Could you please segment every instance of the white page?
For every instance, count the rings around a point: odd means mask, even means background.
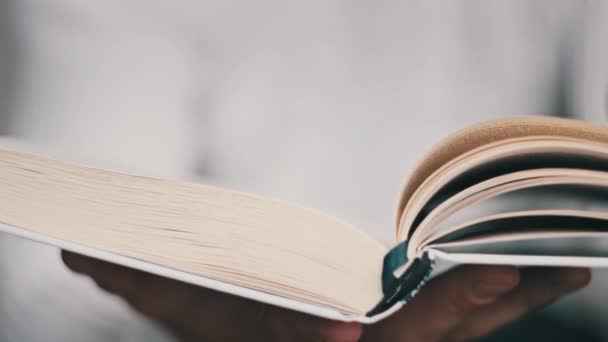
[[[521,234],[517,237],[513,236],[496,239],[480,239],[476,241],[449,243],[433,246],[426,248],[430,253],[438,258],[455,263],[478,264],[497,264],[527,266],[561,266],[584,267],[608,267],[608,232],[564,232],[551,235],[546,233],[532,234]]]

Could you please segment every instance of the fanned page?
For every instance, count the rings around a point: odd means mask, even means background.
[[[571,120],[537,117],[522,117],[480,123],[453,134],[437,144],[414,170],[408,179],[400,200],[397,213],[397,243],[387,254],[384,261],[383,278],[384,300],[374,313],[396,306],[410,299],[422,287],[432,274],[437,260],[455,263],[468,263],[525,265],[608,266],[608,253],[574,244],[578,242],[586,243],[592,239],[608,244],[608,210],[575,210],[551,201],[546,208],[514,210],[514,197],[506,198],[517,193],[520,199],[533,198],[530,190],[546,194],[562,191],[596,192],[608,190],[608,128]],[[489,203],[491,211],[472,210]],[[499,197],[505,201],[496,202]]]
[[[464,231],[446,235],[434,242],[430,249],[434,255],[446,260],[458,263],[499,264],[526,266],[562,266],[585,267],[608,267],[608,216],[604,213],[594,213],[586,211],[556,210],[516,212],[486,217],[466,225]],[[492,230],[492,233],[484,234],[484,231]]]
[[[0,148],[0,229],[18,235],[46,242],[104,259],[262,301],[334,319],[351,320],[364,320],[365,314],[381,300],[381,265],[388,248],[348,224],[316,211],[256,196],[203,185],[127,175],[65,163],[13,150]]]
[[[549,146],[547,152],[559,152],[559,148],[555,151],[550,151],[550,146],[555,145],[555,141],[576,141],[580,145],[588,145],[599,144],[599,150],[608,151],[605,144],[608,143],[608,129],[604,127],[573,120],[542,117],[522,117],[498,120],[478,124],[464,129],[446,138],[436,145],[418,165],[411,174],[403,191],[399,202],[397,214],[397,240],[402,241],[408,239],[414,231],[411,220],[406,222],[405,218],[417,216],[425,202],[419,199],[429,197],[435,192],[440,190],[435,186],[427,186],[436,178],[452,172],[455,177],[464,170],[454,171],[458,163],[475,154],[484,153],[489,157],[482,163],[489,163],[494,159],[498,159],[504,151],[500,151],[500,146],[513,141],[526,142],[544,140]],[[512,152],[515,156],[521,152],[513,147]],[[538,146],[531,146],[538,150]]]
[[[458,263],[480,263],[526,265],[547,265],[608,267],[608,199],[608,128],[576,121],[533,117],[483,123],[455,134],[439,144],[417,168],[403,194],[399,216],[399,238],[408,240],[408,258],[416,258],[427,252],[434,258],[439,258]]]

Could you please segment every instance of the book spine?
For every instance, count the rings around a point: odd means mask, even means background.
[[[399,244],[389,251],[383,260],[382,281],[383,299],[370,311],[365,316],[372,317],[381,313],[400,302],[406,303],[411,300],[426,283],[430,277],[434,267],[434,260],[425,252],[422,256],[415,259],[408,265],[406,270],[398,278],[394,274],[395,271],[408,263],[407,252],[408,243],[405,241]]]

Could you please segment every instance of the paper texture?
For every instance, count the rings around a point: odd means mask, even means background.
[[[65,250],[121,265],[165,277],[174,279],[188,283],[250,299],[261,302],[329,319],[350,322],[372,323],[389,315],[398,308],[389,310],[381,315],[371,318],[360,316],[348,315],[332,309],[308,303],[302,302],[260,291],[223,282],[209,278],[199,276],[128,257],[102,251],[66,241],[55,239],[17,227],[0,223],[0,231],[30,240],[58,247]]]
[[[430,248],[429,252],[436,258],[445,262],[453,264],[473,264],[496,265],[527,266],[544,266],[567,267],[603,268],[608,266],[608,258],[602,257],[583,257],[561,256],[545,256],[515,255],[484,254],[478,253],[447,253]]]
[[[402,193],[398,206],[396,219],[397,225],[410,198],[427,177],[446,163],[456,157],[481,146],[502,140],[534,136],[556,136],[582,139],[606,143],[608,139],[608,128],[579,121],[544,117],[521,117],[490,121],[468,127],[447,137],[435,145],[414,170],[407,179],[407,183]]]

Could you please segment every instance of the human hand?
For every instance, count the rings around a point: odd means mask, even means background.
[[[376,324],[364,327],[357,323],[335,322],[252,301],[71,253],[63,251],[62,256],[67,266],[74,271],[88,275],[103,289],[122,297],[136,310],[146,316],[163,324],[184,341],[332,341],[349,342],[360,341],[469,341],[485,335],[499,327],[588,283],[590,278],[590,272],[584,269],[542,268],[533,268],[521,270],[507,266],[462,266],[434,279],[409,303],[394,315]]]
[[[587,285],[591,275],[589,270],[580,268],[528,268],[520,269],[510,266],[490,266],[468,265],[458,267],[434,279],[415,297],[398,312],[386,319],[366,329],[363,341],[452,342],[474,341],[519,318],[534,310],[547,305],[563,296]]]
[[[182,341],[186,342],[203,341],[265,341],[325,341],[348,342],[358,341],[362,333],[362,324],[335,322],[281,308],[262,304],[258,302],[166,278],[76,254],[62,251],[62,260],[72,271],[90,276],[101,289],[121,297],[133,308],[145,316],[164,325]]]

